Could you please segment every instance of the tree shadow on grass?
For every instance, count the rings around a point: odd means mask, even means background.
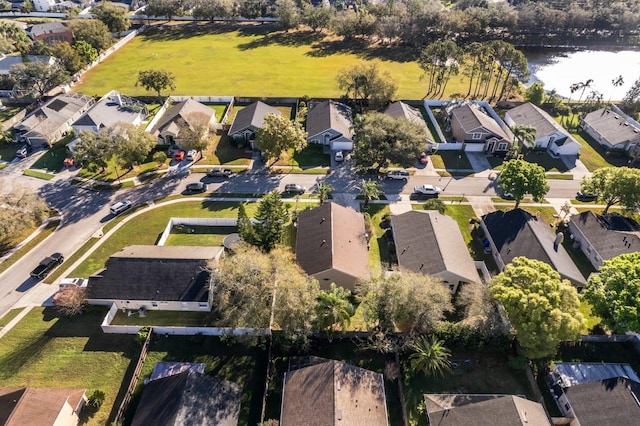
[[[8,378],[12,376],[23,367],[26,363],[35,358],[41,356],[51,338],[45,335],[40,335],[38,338],[22,342],[22,344],[17,347],[12,351],[0,357],[0,364],[2,367],[0,370],[0,381]]]
[[[364,60],[374,60],[376,59],[384,61],[405,62],[411,62],[417,60],[419,52],[403,47],[382,45],[376,44],[374,45],[369,41],[365,39],[346,40],[324,40],[317,42],[312,45],[312,50],[306,54],[312,57],[323,57],[338,54],[352,54],[357,56]]]
[[[238,49],[242,51],[250,50],[275,44],[277,45],[289,47],[297,47],[311,45],[322,41],[325,37],[324,33],[308,31],[299,31],[288,33],[279,31],[277,32],[269,32],[260,37],[246,43],[238,45]],[[248,34],[253,36],[261,34]]]
[[[143,40],[159,42],[164,41],[169,41],[184,40],[196,37],[214,34],[222,34],[232,32],[239,29],[237,24],[207,24],[203,25],[193,24],[192,25],[176,26],[160,26],[157,28],[153,27],[145,31],[141,36]]]

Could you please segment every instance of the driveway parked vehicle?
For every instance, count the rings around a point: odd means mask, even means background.
[[[207,190],[207,186],[205,183],[201,182],[197,182],[195,183],[191,183],[187,184],[186,189],[187,192],[192,193],[201,193],[206,191]]]
[[[44,278],[54,269],[59,265],[63,263],[65,257],[60,253],[55,253],[43,259],[39,264],[30,274],[31,277],[39,280]]]
[[[395,170],[397,171],[392,171],[387,173],[386,175],[386,179],[391,180],[402,180],[406,182],[410,176],[409,172],[402,170]]]
[[[196,161],[200,159],[200,155],[198,151],[194,150],[188,150],[186,154],[186,160],[189,161]]]
[[[588,202],[595,201],[597,200],[597,196],[596,194],[580,191],[578,191],[575,198],[579,201]]]
[[[419,162],[424,165],[428,163],[429,160],[427,154],[424,152],[422,152],[419,157]]]
[[[127,210],[131,208],[132,204],[130,200],[124,200],[124,201],[113,204],[110,208],[110,212],[115,216],[116,216]]]
[[[335,161],[338,162],[342,162],[344,159],[344,155],[342,151],[337,151],[335,154]]]
[[[424,185],[415,186],[414,188],[414,192],[418,194],[427,195],[439,195],[442,191],[442,189],[436,186],[428,184],[424,184]]]
[[[29,154],[33,152],[33,148],[31,144],[23,144],[16,152],[16,157],[21,158],[21,159],[26,158]]]
[[[306,189],[304,186],[297,184],[287,184],[285,187],[284,192],[290,194],[297,194],[301,195],[305,193]]]
[[[206,174],[210,177],[220,177],[227,178],[233,176],[234,174],[233,170],[220,167],[212,167],[214,168],[208,170]]]
[[[186,152],[183,150],[178,150],[175,154],[174,156],[174,160],[180,162],[184,160],[185,158]]]

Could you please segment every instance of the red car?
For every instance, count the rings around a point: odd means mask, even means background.
[[[422,164],[427,164],[428,162],[428,157],[426,153],[424,152],[422,152],[419,157],[419,162]]]
[[[180,162],[184,160],[186,153],[184,150],[180,150],[176,152],[174,156],[175,161],[176,161]]]

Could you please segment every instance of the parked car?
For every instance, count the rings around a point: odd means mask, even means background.
[[[424,152],[422,152],[419,157],[419,162],[424,165],[425,164],[427,164],[429,160],[427,154]]]
[[[306,189],[304,186],[297,184],[286,184],[285,187],[284,192],[290,194],[298,194],[300,195],[305,193]]]
[[[406,182],[410,176],[409,172],[402,170],[398,170],[394,171],[391,171],[386,174],[386,179],[391,180],[402,180]]]
[[[589,202],[597,200],[597,195],[592,193],[580,191],[578,191],[576,195],[576,200],[585,202]]]
[[[185,158],[186,152],[183,150],[178,150],[174,155],[174,160],[180,162],[184,160]]]
[[[436,195],[436,196],[442,192],[442,189],[436,186],[428,184],[423,184],[425,185],[419,185],[414,187],[414,192],[418,194],[429,195]]]
[[[125,201],[118,202],[114,204],[110,207],[110,212],[115,216],[116,216],[131,208],[132,204],[130,200],[123,200]]]
[[[338,162],[342,162],[344,159],[344,155],[342,151],[337,151],[335,154],[335,161]]]
[[[27,144],[22,145],[16,152],[16,157],[21,158],[26,158],[29,154],[33,152],[33,148],[32,145],[27,143]]]
[[[198,151],[194,150],[188,150],[186,154],[186,160],[189,161],[196,161],[200,159],[200,154]]]
[[[212,167],[214,168],[208,170],[206,174],[210,177],[220,177],[227,178],[233,176],[234,174],[233,170],[220,167]]]
[[[195,183],[191,183],[187,184],[186,189],[187,192],[192,193],[204,192],[207,190],[207,186],[205,183],[201,182],[197,182]]]
[[[54,269],[59,265],[63,263],[65,257],[60,253],[55,253],[43,259],[39,264],[30,274],[31,277],[39,280],[44,278]]]

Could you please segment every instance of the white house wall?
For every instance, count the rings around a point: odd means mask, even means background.
[[[584,234],[579,230],[577,226],[570,220],[568,224],[571,234],[573,235],[573,241],[580,243],[580,249],[590,262],[596,270],[603,264],[602,258],[598,254]]]
[[[88,299],[87,303],[91,305],[108,306],[115,305],[117,309],[121,310],[122,309],[135,311],[143,307],[147,310],[180,311],[200,311],[209,312],[211,309],[211,305],[207,302],[191,302],[169,301],[134,300],[117,300],[95,299]]]
[[[74,410],[66,400],[60,412],[57,417],[53,423],[53,426],[77,426],[79,423],[79,419],[78,415],[74,411]]]

